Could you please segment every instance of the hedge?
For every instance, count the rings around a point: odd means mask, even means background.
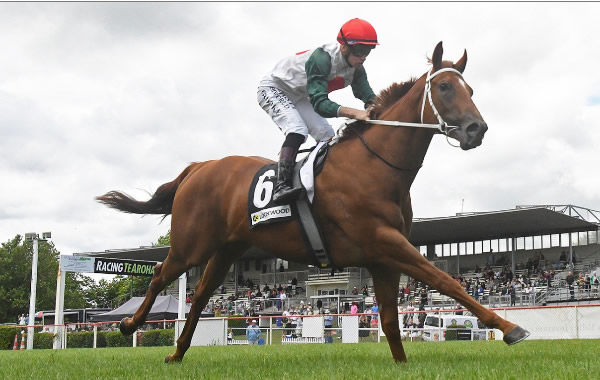
[[[138,345],[147,347],[152,346],[174,346],[174,329],[166,329],[164,330],[160,329],[155,330],[150,330],[143,333]]]
[[[67,334],[67,347],[72,348],[92,348],[93,346],[94,335],[93,331],[84,331],[82,332],[72,332]],[[96,343],[97,347],[106,347],[106,332],[102,331],[97,331],[97,341]]]
[[[34,334],[33,348],[36,349],[51,349],[53,348],[53,344],[54,334],[52,333],[40,333],[42,332]]]
[[[158,329],[144,332],[138,342],[139,346],[174,346],[174,329]],[[97,331],[97,338],[96,347],[133,347],[133,335],[127,336],[122,335],[120,331]],[[67,348],[92,348],[94,336],[93,331],[71,332],[67,334]],[[12,350],[14,341],[14,337],[18,332],[18,340],[19,348],[22,337],[19,329],[4,327],[0,327],[0,350]],[[54,333],[48,333],[36,332],[34,335],[34,340],[33,344],[35,349],[52,349],[53,345]]]
[[[229,329],[233,329],[232,331],[234,336],[245,336],[245,330],[248,326],[248,320],[253,318],[251,317],[247,317],[247,319],[230,319],[226,322],[228,322],[228,327]],[[231,315],[231,317],[244,317],[241,315]]]
[[[6,327],[0,327],[0,350],[12,350],[13,346],[15,334],[19,333],[21,329]],[[20,345],[21,335],[19,334],[18,340],[18,344]]]
[[[119,331],[111,331],[106,333],[106,347],[133,347],[133,335],[125,336]]]

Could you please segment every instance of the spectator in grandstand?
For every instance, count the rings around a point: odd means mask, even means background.
[[[365,284],[362,289],[361,291],[364,296],[369,296],[368,289],[367,285]]]
[[[296,336],[301,336],[302,332],[303,318],[299,316],[297,316],[295,321],[296,325],[296,329],[295,330]]]
[[[423,287],[421,290],[420,295],[420,304],[424,305],[427,304],[428,297],[428,293],[427,288]]]
[[[590,280],[593,291],[592,294],[598,295],[598,291],[600,284],[600,279],[597,275],[596,271],[594,271],[592,276]]]
[[[510,296],[511,300],[511,306],[515,306],[516,302],[516,290],[514,284],[511,284],[509,291]]]
[[[222,308],[222,304],[221,302],[217,302],[216,306],[215,304],[214,313],[215,317],[220,317],[221,315]]]
[[[575,278],[572,271],[570,271],[566,278],[566,283],[567,283],[570,294],[570,299],[573,300],[574,300],[574,287],[573,285],[575,281]]]
[[[424,304],[420,304],[419,309],[419,311],[423,311],[422,312],[418,314],[418,328],[423,328],[426,317],[426,313],[424,312],[425,308],[424,309]]]
[[[357,287],[353,287],[352,291],[351,292],[352,295],[358,295],[359,293]]]
[[[463,315],[463,313],[462,306],[459,304],[457,304],[456,308],[455,315]]]
[[[369,331],[367,330],[361,330],[369,327],[366,315],[362,314],[359,318],[359,325],[358,323],[359,330],[358,335],[359,333],[359,337],[365,337],[369,336]]]
[[[296,310],[295,310],[291,312],[290,313],[289,322],[289,326],[291,329],[292,337],[295,337],[295,331],[297,326],[298,320],[297,314],[298,314]]]
[[[580,273],[577,280],[578,290],[579,288],[579,294],[581,294],[584,289],[585,291],[585,280],[583,276],[584,275]]]
[[[410,319],[410,314],[408,313],[404,313],[402,317],[403,326],[404,328],[408,328],[410,323],[413,322]]]
[[[246,331],[246,335],[248,342],[248,344],[253,345],[257,344],[258,341],[260,337],[261,331],[259,327],[257,325],[257,320],[253,319],[251,322],[251,324],[247,327]]]
[[[584,282],[583,288],[589,298],[591,287],[591,280],[588,273],[585,277]]]
[[[323,314],[323,310],[322,309],[323,305],[322,300],[318,299],[316,303],[316,308],[315,312],[319,314]]]
[[[324,326],[326,329],[331,328],[332,328],[333,321],[333,317],[334,316],[330,315],[330,311],[329,309],[325,309],[324,322]],[[329,335],[331,332],[332,331],[328,331]]]
[[[286,308],[286,302],[287,296],[284,290],[281,290],[279,296],[281,303],[281,307]]]
[[[290,314],[289,310],[285,309],[282,314],[282,319],[281,319],[283,326],[289,330],[285,330],[285,335],[289,335],[291,333],[289,329],[290,327],[291,329],[291,324],[289,318]]]
[[[376,302],[375,301],[373,305],[371,308],[371,313],[373,313],[373,316],[371,317],[371,321],[370,323],[372,328],[377,328],[378,326],[378,322],[379,316],[378,314],[379,310],[378,306]]]
[[[353,302],[351,307],[350,312],[352,314],[357,314],[358,312],[358,306],[356,302]]]

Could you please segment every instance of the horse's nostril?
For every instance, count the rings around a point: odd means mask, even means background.
[[[466,129],[466,133],[469,135],[473,136],[474,135],[483,134],[487,131],[488,127],[487,127],[486,123],[480,123],[474,122],[469,125]]]

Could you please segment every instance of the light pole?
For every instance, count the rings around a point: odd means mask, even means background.
[[[35,320],[35,309],[36,295],[37,275],[38,251],[38,241],[41,240],[45,241],[51,238],[51,232],[46,232],[42,233],[42,240],[37,233],[33,232],[34,233],[25,233],[25,241],[32,241],[33,248],[32,265],[31,291],[30,298],[29,317],[27,335],[27,350],[33,349],[34,328]]]

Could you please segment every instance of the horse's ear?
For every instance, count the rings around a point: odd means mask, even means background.
[[[463,73],[465,69],[467,61],[467,52],[465,48],[463,56],[454,64],[454,68],[460,72]]]
[[[441,40],[436,46],[433,53],[432,57],[433,71],[434,72],[440,69],[441,67],[443,51],[442,42]]]

